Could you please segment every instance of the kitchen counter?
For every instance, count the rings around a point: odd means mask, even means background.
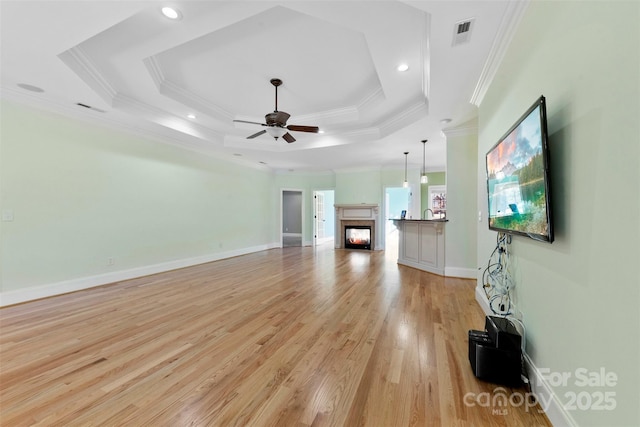
[[[449,220],[445,218],[443,219],[395,219],[393,220],[394,222],[398,221],[411,222],[446,222]]]
[[[405,265],[425,271],[444,276],[445,264],[445,223],[449,220],[445,219],[409,219],[399,220],[397,219],[393,221],[399,231],[398,264]]]

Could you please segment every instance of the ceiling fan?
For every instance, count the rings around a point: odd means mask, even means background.
[[[265,133],[268,133],[272,136],[277,140],[280,136],[289,143],[296,141],[295,139],[288,131],[306,132],[313,133],[319,133],[319,128],[315,126],[287,125],[286,123],[290,116],[288,113],[282,111],[278,111],[278,104],[277,89],[283,83],[281,79],[274,78],[269,81],[275,88],[275,110],[271,113],[265,115],[265,123],[261,123],[241,120],[232,120],[236,122],[254,124],[266,127],[268,128],[258,132],[247,137],[247,139],[252,139]]]

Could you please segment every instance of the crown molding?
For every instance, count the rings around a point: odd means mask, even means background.
[[[165,80],[164,74],[155,56],[150,56],[152,57],[144,58],[143,62],[149,73],[158,91],[160,91],[162,84]]]
[[[482,103],[482,101],[494,79],[498,69],[502,62],[519,24],[523,17],[528,7],[530,0],[509,1],[505,13],[503,17],[484,66],[470,101],[473,105],[478,106]]]
[[[272,171],[276,175],[282,176],[283,175],[306,176],[334,176],[335,174],[332,170],[314,171],[299,171],[287,169],[276,169]]]
[[[478,133],[478,124],[476,119],[474,119],[455,127],[443,129],[442,131],[447,138],[451,137],[462,136],[473,135]]]
[[[352,106],[315,113],[303,115],[295,115],[295,121],[314,123],[329,123],[333,124],[338,123],[352,122],[359,118],[359,112],[357,107]]]
[[[314,123],[329,123],[333,124],[350,122],[358,120],[360,116],[360,112],[373,107],[386,99],[382,87],[379,85],[354,106],[350,106],[342,108],[334,109],[321,112],[303,115],[295,115],[295,121]]]
[[[160,89],[160,93],[182,104],[193,108],[197,111],[210,115],[221,121],[231,123],[234,117],[233,115],[221,107],[192,92],[185,89],[178,84],[169,80],[164,80],[161,84]]]
[[[93,62],[80,47],[76,46],[58,55],[58,57],[68,66],[90,87],[104,100],[111,106],[117,94],[117,90],[113,86],[98,70]]]
[[[144,59],[143,61],[159,93],[184,105],[192,108],[196,111],[204,113],[213,116],[219,120],[226,122],[230,122],[234,119],[233,115],[221,107],[192,92],[185,89],[179,84],[167,79],[164,74],[161,67],[156,58],[153,56]]]
[[[386,99],[382,86],[378,85],[375,89],[363,98],[357,105],[357,110],[365,110],[373,107]]]
[[[428,103],[426,99],[424,99],[410,106],[394,116],[389,118],[380,124],[379,128],[381,137],[387,136],[397,131],[421,118],[425,117],[428,113]]]
[[[383,167],[379,166],[372,166],[370,167],[358,167],[344,168],[332,169],[332,172],[336,174],[360,173],[365,172],[381,172]]]
[[[431,14],[424,12],[425,18],[424,32],[422,37],[420,49],[422,74],[422,89],[425,99],[428,100],[430,96],[430,79],[431,53],[430,40],[431,36],[430,32],[431,24]]]

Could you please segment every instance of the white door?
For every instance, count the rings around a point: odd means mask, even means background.
[[[325,235],[325,223],[324,200],[324,193],[320,192],[316,192],[314,197],[315,205],[315,236],[316,240],[324,239]]]
[[[313,233],[314,238],[313,241],[314,245],[324,244],[333,241],[334,237],[335,222],[334,199],[334,190],[318,190],[313,192],[314,196],[313,211],[313,222],[314,226]]]

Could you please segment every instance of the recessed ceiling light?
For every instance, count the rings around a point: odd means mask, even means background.
[[[323,130],[319,130],[318,132],[319,134],[323,134],[326,132]]]
[[[445,118],[445,119],[440,120],[440,122],[442,125],[446,125],[450,123],[453,120],[449,118]]]
[[[41,88],[33,85],[22,83],[20,83],[16,85],[23,89],[28,90],[34,92],[40,93],[44,92],[44,89]]]
[[[173,20],[177,20],[181,18],[182,16],[180,12],[176,9],[169,7],[163,7],[161,10],[163,15],[168,18]]]
[[[196,119],[196,116],[193,114],[189,114],[186,116],[190,119]]]
[[[404,63],[399,65],[398,64],[397,70],[401,72],[404,72],[408,70],[409,68],[410,67],[406,64]]]
[[[241,157],[243,155],[239,153],[235,153],[232,155],[239,157]]]

